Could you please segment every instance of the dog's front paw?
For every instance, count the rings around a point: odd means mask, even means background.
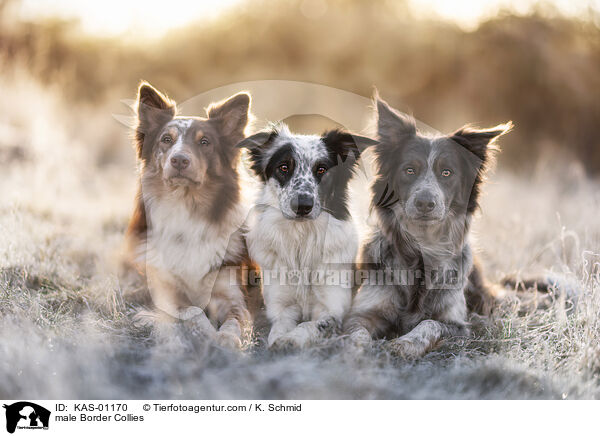
[[[145,310],[141,310],[133,315],[132,320],[134,326],[140,328],[152,328],[157,324],[159,319],[159,315],[155,311]]]
[[[215,339],[216,343],[221,347],[233,350],[241,350],[242,344],[240,337],[230,332],[224,331],[217,331]]]
[[[269,349],[276,352],[290,352],[301,348],[305,345],[299,339],[299,338],[288,334],[280,337],[273,342],[270,346]]]
[[[336,333],[337,333],[339,329],[339,325],[335,318],[331,317],[317,321],[316,326],[320,336],[325,338],[330,337]]]
[[[347,336],[344,342],[346,346],[348,351],[357,355],[362,355],[369,352],[373,346],[373,341],[371,336],[369,332],[365,329],[354,331]]]
[[[426,350],[422,343],[406,338],[401,337],[392,340],[388,342],[387,347],[391,354],[397,357],[409,360],[413,360],[421,357],[425,354]]]
[[[350,343],[354,345],[366,345],[372,343],[372,338],[370,333],[365,329],[360,329],[352,332],[349,336]]]
[[[188,321],[200,317],[206,317],[205,313],[200,307],[194,306],[190,306],[185,308],[184,308],[177,311],[176,317],[182,321]]]
[[[203,311],[195,316],[182,321],[182,325],[185,332],[192,337],[200,339],[214,339],[216,336],[216,330],[207,318]]]

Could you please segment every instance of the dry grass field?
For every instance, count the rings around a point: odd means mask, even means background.
[[[499,165],[486,187],[482,208],[475,224],[476,243],[488,277],[496,282],[509,273],[524,276],[552,273],[569,285],[570,299],[560,292],[549,307],[524,313],[517,299],[508,298],[489,320],[472,317],[474,336],[451,341],[419,361],[409,362],[390,357],[379,343],[370,353],[356,354],[336,338],[323,346],[294,355],[273,355],[266,351],[260,336],[248,337],[242,353],[229,352],[197,341],[176,325],[167,335],[136,327],[131,318],[143,301],[140,281],[120,270],[119,255],[134,193],[135,169],[133,151],[126,141],[130,132],[111,117],[111,109],[104,106],[66,104],[60,88],[42,85],[25,70],[0,79],[0,334],[0,398],[178,398],[223,399],[244,398],[299,399],[339,398],[384,399],[523,399],[600,398],[600,183],[587,175],[581,166],[553,153],[529,165],[527,178]]]

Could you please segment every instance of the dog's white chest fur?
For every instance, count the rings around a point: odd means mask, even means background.
[[[344,221],[336,219],[327,213],[322,213],[316,220],[295,221],[284,218],[279,210],[267,206],[266,210],[254,209],[250,215],[250,229],[247,235],[250,257],[266,268],[317,268],[329,263],[336,264],[353,262],[357,246],[357,236],[353,224],[349,221]]]
[[[191,291],[198,288],[199,284],[208,273],[217,269],[221,266],[224,260],[237,258],[243,250],[243,242],[238,231],[244,218],[243,210],[239,207],[230,212],[222,222],[216,224],[197,216],[193,216],[182,201],[175,199],[162,199],[150,203],[147,212],[152,227],[147,236],[146,262],[156,268],[168,271],[183,281]]]
[[[274,300],[286,306],[296,304],[301,308],[304,319],[310,318],[315,304],[319,296],[312,285],[314,276],[307,283],[305,279],[315,272],[326,274],[341,267],[349,268],[355,259],[358,243],[357,233],[352,222],[339,220],[324,212],[316,220],[295,221],[284,218],[279,210],[271,207],[265,209],[257,208],[250,213],[250,228],[246,239],[250,257],[260,265],[263,273],[264,289],[268,313],[270,309],[268,301]],[[280,286],[283,274],[303,273],[308,272],[308,276],[298,278],[298,282],[283,279],[286,285]],[[278,295],[266,295],[270,292]],[[274,286],[269,287],[269,280]]]

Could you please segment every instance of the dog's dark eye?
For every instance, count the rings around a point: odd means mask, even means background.
[[[406,174],[410,175],[414,175],[415,173],[415,172],[414,168],[410,167],[405,169],[406,173]]]
[[[279,168],[280,172],[285,173],[287,173],[289,170],[289,166],[287,164],[283,164],[279,166]]]
[[[171,135],[170,134],[166,134],[161,138],[161,142],[169,144],[173,142],[173,139]]]
[[[203,137],[202,136],[201,142],[200,140],[201,145],[208,145],[210,143],[208,139],[209,138]]]
[[[443,171],[442,169],[441,175],[444,177],[449,177],[452,173],[452,171],[448,169],[444,169]]]
[[[316,171],[317,175],[323,175],[327,170],[327,168],[323,166],[319,166]]]

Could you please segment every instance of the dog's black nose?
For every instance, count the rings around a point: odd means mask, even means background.
[[[314,202],[312,197],[308,195],[300,195],[291,201],[291,209],[295,212],[297,216],[305,216],[309,214],[313,208]]]
[[[181,154],[177,154],[173,156],[172,156],[170,160],[172,166],[176,169],[180,170],[184,170],[189,166],[190,162],[189,158],[185,155]]]
[[[436,205],[434,198],[430,193],[426,192],[418,195],[415,200],[415,207],[419,212],[424,214],[433,211]]]

